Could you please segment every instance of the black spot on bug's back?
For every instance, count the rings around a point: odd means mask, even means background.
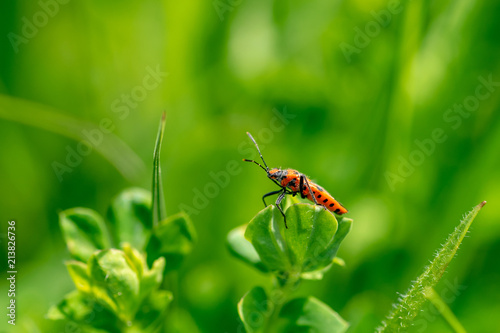
[[[335,213],[339,214],[337,213],[340,213],[340,209],[336,209],[335,212]]]
[[[320,193],[317,197],[317,198],[321,198],[322,195]]]
[[[329,199],[325,199],[324,198],[323,203],[326,203],[328,200]]]
[[[328,206],[333,207],[334,205],[334,203],[332,203]]]

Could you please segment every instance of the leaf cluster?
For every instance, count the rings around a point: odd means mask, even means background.
[[[61,229],[70,254],[73,260],[67,261],[66,266],[77,290],[72,292],[49,311],[49,318],[57,320],[68,320],[88,329],[100,329],[112,332],[139,329],[143,332],[154,331],[158,326],[161,318],[173,297],[171,291],[159,289],[166,273],[178,269],[184,257],[191,252],[196,240],[196,234],[188,215],[181,213],[171,216],[152,226],[151,193],[142,189],[134,188],[125,190],[114,199],[108,211],[109,228],[99,213],[87,208],[73,208],[61,212],[59,217]]]
[[[227,240],[229,251],[236,257],[262,272],[274,276],[275,283],[270,292],[259,286],[253,288],[241,300],[238,305],[240,318],[247,332],[345,332],[349,325],[334,311],[325,304],[314,297],[294,298],[289,297],[298,287],[301,280],[321,280],[334,263],[342,262],[336,256],[339,246],[351,228],[352,219],[342,218],[338,221],[331,213],[318,206],[290,201],[285,212],[289,227],[285,230],[283,218],[275,206],[269,206],[260,212],[246,225],[241,226],[229,232]]]
[[[74,208],[63,211],[59,215],[60,226],[68,249],[72,259],[65,264],[77,290],[66,295],[62,301],[49,310],[48,318],[71,323],[85,332],[154,332],[163,324],[162,320],[173,297],[172,292],[163,288],[166,275],[170,272],[178,270],[185,256],[191,252],[197,238],[195,230],[188,216],[183,212],[167,217],[163,197],[160,163],[160,153],[165,124],[165,112],[159,126],[153,159],[153,192],[138,188],[126,189],[116,196],[109,207],[107,216],[109,223],[97,212],[88,208]]]

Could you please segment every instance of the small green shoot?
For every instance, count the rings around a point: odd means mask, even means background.
[[[160,152],[165,125],[165,113],[163,113],[156,141],[154,157],[153,192],[138,188],[126,189],[114,198],[108,210],[109,230],[100,214],[88,208],[74,208],[63,211],[59,215],[60,226],[70,254],[73,259],[65,264],[77,289],[64,296],[63,300],[49,310],[47,317],[55,321],[76,323],[83,332],[157,332],[166,326],[165,316],[172,319],[166,311],[173,299],[172,284],[165,286],[167,273],[177,271],[184,257],[192,251],[197,238],[195,230],[189,217],[184,212],[168,217],[166,216],[161,183]]]
[[[398,332],[411,326],[414,319],[421,310],[429,295],[429,291],[435,287],[443,275],[447,267],[455,255],[470,226],[481,209],[487,202],[484,201],[472,209],[465,217],[450,235],[444,244],[438,252],[431,263],[425,268],[424,273],[420,275],[404,296],[400,300],[379,330],[381,332]]]
[[[158,131],[157,136],[153,157],[153,173],[152,196],[153,226],[156,226],[158,223],[166,218],[166,209],[164,199],[162,180],[161,174],[160,157],[161,147],[163,139],[165,127],[166,114],[167,113],[163,112]]]

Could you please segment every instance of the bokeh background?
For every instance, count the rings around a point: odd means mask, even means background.
[[[369,332],[379,325],[395,300],[419,274],[466,211],[483,200],[488,201],[438,287],[438,292],[460,286],[450,299],[449,305],[469,332],[496,332],[500,310],[500,207],[500,144],[499,83],[484,86],[480,78],[500,83],[499,1],[403,1],[249,0],[186,1],[3,1],[0,7],[0,204],[1,262],[0,298],[4,312],[7,300],[5,235],[9,218],[17,221],[17,326],[13,329],[2,314],[1,332],[52,332],[50,322],[44,318],[46,310],[74,287],[62,263],[69,258],[58,226],[57,211],[76,206],[90,207],[104,214],[112,197],[126,187],[137,186],[150,189],[153,145],[162,109],[168,113],[162,158],[167,214],[194,207],[190,214],[200,237],[196,249],[181,268],[178,299],[190,332],[236,332],[239,325],[236,305],[241,296],[255,284],[269,285],[270,279],[228,255],[225,239],[229,230],[249,221],[262,207],[261,195],[275,188],[260,169],[240,160],[257,156],[244,132],[249,131],[256,137],[270,166],[295,168],[309,175],[348,207],[355,224],[339,251],[347,267],[332,269],[322,281],[305,281],[297,294],[312,294],[324,301],[351,323],[350,332]],[[448,327],[430,305],[417,319],[420,323],[413,331],[447,332]],[[229,181],[205,201],[195,195],[213,181],[213,175],[227,169],[234,161],[238,164]],[[102,121],[114,129],[96,136],[92,152],[80,158],[72,156],[87,131],[96,130]],[[436,128],[445,138],[432,146],[429,142]],[[427,143],[427,154],[415,141]],[[465,102],[471,111],[458,111]],[[275,119],[277,112],[289,116]]]

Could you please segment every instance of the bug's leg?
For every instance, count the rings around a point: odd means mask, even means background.
[[[276,206],[282,215],[284,219],[285,227],[288,229],[286,221],[286,217],[280,205],[281,203],[281,202],[285,196],[286,192],[284,189],[283,192],[279,195],[275,204],[276,204]]]
[[[272,195],[277,194],[281,192],[282,192],[281,188],[280,190],[270,192],[266,194],[262,197],[262,199],[264,203],[265,207],[267,207],[267,205],[265,201],[265,198]]]
[[[316,205],[319,205],[317,201],[313,191],[311,189],[308,181],[306,177],[302,174],[301,173],[300,180],[300,186],[299,188],[301,192],[301,195],[304,195],[302,194],[304,187],[304,182],[313,200]],[[302,197],[305,198],[305,196]]]
[[[304,182],[305,176],[301,174],[300,176],[299,189],[300,194],[302,199],[306,198],[306,197],[303,193],[304,186]]]
[[[317,200],[315,194],[311,189],[308,181],[306,177],[304,175],[304,179],[308,189],[316,205],[319,205],[326,210],[328,209],[322,204],[317,202]]]

